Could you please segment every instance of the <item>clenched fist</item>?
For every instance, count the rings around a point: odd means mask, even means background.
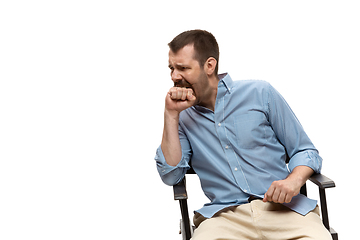
[[[285,179],[285,180],[274,181],[271,185],[267,192],[265,193],[263,201],[266,202],[284,203],[288,203],[291,202],[292,198],[297,195],[300,191],[301,184],[300,186],[289,179]]]
[[[314,172],[310,167],[300,165],[294,168],[292,172],[286,179],[273,182],[266,193],[265,193],[263,201],[266,202],[268,201],[278,203],[287,203],[291,202],[292,198],[300,192],[301,186],[303,186],[309,178]]]
[[[196,98],[192,89],[191,88],[173,87],[169,90],[169,91],[166,96],[165,103],[165,110],[169,112],[177,113],[178,114],[182,111],[196,104]]]

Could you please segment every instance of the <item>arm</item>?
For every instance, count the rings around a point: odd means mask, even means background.
[[[297,166],[307,166],[314,170],[316,173],[320,173],[322,163],[322,159],[319,155],[317,150],[304,130],[299,121],[285,100],[270,84],[269,86],[268,95],[268,119],[275,134],[279,141],[286,149],[286,151],[290,159],[288,167],[291,173]]]
[[[267,102],[269,110],[268,113],[268,119],[277,137],[288,153],[290,158],[289,166],[290,173],[286,179],[273,182],[266,193],[263,201],[271,201],[281,203],[288,202],[299,193],[300,189],[309,177],[315,172],[319,173],[321,168],[322,159],[318,154],[318,152],[307,135],[293,112],[281,95],[273,88],[269,85],[269,96]]]
[[[166,162],[171,166],[176,166],[180,162],[182,155],[181,146],[179,136],[179,116],[180,112],[193,105],[196,99],[191,89],[179,88],[171,88],[166,97],[165,103],[164,124],[163,136],[161,145],[161,149],[164,155]]]
[[[187,138],[179,124],[179,113],[195,102],[195,98],[192,94],[192,90],[186,91],[185,98],[186,100],[182,100],[182,93],[184,89],[171,88],[166,97],[165,103],[164,124],[164,128],[163,137],[161,145],[157,150],[155,158],[157,165],[157,169],[162,180],[167,185],[171,186],[177,183],[182,179],[189,167],[188,163],[191,157],[191,148]]]

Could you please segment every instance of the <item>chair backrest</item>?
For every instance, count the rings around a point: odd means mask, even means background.
[[[285,148],[286,157],[285,161],[287,165],[289,163],[290,159],[290,158]]]
[[[187,170],[186,174],[195,174],[197,173],[193,170],[192,166],[191,168]],[[190,166],[191,166],[191,165],[190,164]]]

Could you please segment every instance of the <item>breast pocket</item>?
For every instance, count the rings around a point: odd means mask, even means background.
[[[244,148],[249,149],[254,148],[260,146],[264,146],[266,143],[266,134],[265,129],[267,122],[265,114],[261,112],[249,112],[249,113],[236,116],[235,115],[234,124],[236,132],[236,137],[240,148]]]

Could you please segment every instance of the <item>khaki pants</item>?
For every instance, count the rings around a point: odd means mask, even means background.
[[[319,207],[317,206],[314,210],[303,216],[289,209],[281,204],[271,203],[265,203],[260,200],[255,200],[250,203],[234,207],[228,208],[216,214],[213,218],[207,219],[197,213],[194,217],[194,223],[197,228],[194,233],[192,240],[240,240],[244,239],[249,240],[270,239],[277,240],[301,239],[323,240],[331,240],[332,238],[330,234],[323,225],[319,215]]]

